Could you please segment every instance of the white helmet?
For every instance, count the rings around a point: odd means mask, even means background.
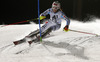
[[[60,3],[58,1],[54,1],[52,4],[52,9],[58,9],[56,10],[60,9]]]

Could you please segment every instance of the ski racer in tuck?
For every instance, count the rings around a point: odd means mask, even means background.
[[[40,14],[40,20],[44,19],[45,18],[47,17],[45,16],[49,14],[50,15],[50,19],[47,21],[49,22],[47,22],[41,27],[41,31],[42,33],[47,30],[49,29],[49,32],[54,31],[60,29],[61,25],[61,20],[62,22],[61,18],[62,19],[66,20],[66,26],[64,27],[64,31],[68,32],[66,31],[70,30],[68,29],[69,27],[70,21],[66,15],[62,12],[60,8],[61,6],[59,2],[58,1],[54,1],[52,4],[52,8],[47,9],[47,10]]]

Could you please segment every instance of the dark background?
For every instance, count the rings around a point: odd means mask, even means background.
[[[33,19],[38,17],[38,13],[37,4],[38,6],[37,1],[39,0],[1,0],[0,4],[1,12],[0,24],[9,24],[22,21],[30,19]],[[100,18],[100,0],[57,0],[61,3],[61,7],[63,11],[68,17],[72,19],[76,19],[80,21],[87,21],[92,20],[93,17],[97,17]],[[56,1],[54,0],[40,0],[40,13],[41,13],[47,9],[51,7],[53,1]]]

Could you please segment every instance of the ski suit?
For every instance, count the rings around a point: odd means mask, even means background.
[[[45,16],[49,14],[50,16],[50,20],[49,18],[48,23],[44,24],[41,28],[41,32],[43,32],[48,29],[51,28],[52,31],[58,30],[61,26],[61,20],[62,22],[61,18],[62,19],[66,20],[66,25],[69,25],[70,23],[70,21],[64,13],[60,10],[55,13],[53,12],[52,8],[50,8],[48,9],[39,15],[41,16]]]

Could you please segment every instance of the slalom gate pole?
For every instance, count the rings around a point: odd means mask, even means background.
[[[38,18],[39,23],[40,35],[40,42],[42,42],[41,32],[41,28],[40,19],[40,8],[39,3],[40,5],[39,0],[38,1],[38,16],[39,20]]]
[[[87,32],[80,31],[69,29],[70,31],[82,33],[87,34],[94,35],[98,36],[98,34],[91,33]]]
[[[21,23],[29,22],[31,20],[26,20],[24,21],[18,22],[6,25],[0,26],[3,27],[13,25]],[[34,19],[30,19],[33,20],[38,20],[38,18]]]

